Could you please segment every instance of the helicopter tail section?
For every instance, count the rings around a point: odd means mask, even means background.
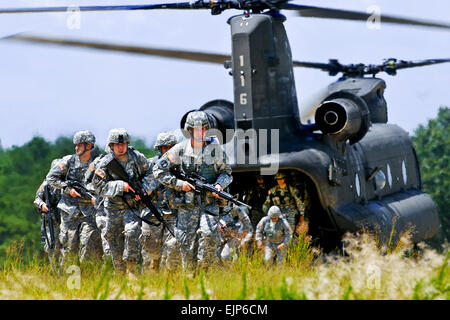
[[[338,229],[348,231],[350,230],[355,231],[363,229],[375,231],[381,243],[395,245],[403,234],[409,232],[413,243],[417,243],[435,236],[439,230],[439,219],[437,209],[430,196],[416,189],[397,193],[379,200],[370,201],[366,204],[356,203],[354,202],[338,207],[332,211]]]

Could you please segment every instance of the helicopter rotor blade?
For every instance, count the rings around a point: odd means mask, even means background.
[[[397,62],[396,61],[395,68],[396,70],[402,69],[418,67],[423,66],[438,64],[450,62],[450,59],[426,59],[428,60],[416,61],[405,61],[401,60]]]
[[[67,12],[72,10],[87,11],[116,11],[139,10],[166,9],[210,9],[210,5],[206,6],[206,2],[200,1],[194,2],[188,2],[172,3],[144,5],[120,5],[98,6],[71,6],[49,7],[20,8],[6,8],[0,9],[0,13],[31,13],[54,12]]]
[[[381,72],[385,72],[390,75],[395,76],[398,70],[431,65],[450,62],[450,59],[430,59],[418,61],[408,61],[391,58],[386,60],[381,64],[377,65],[351,64],[344,65],[340,63],[335,59],[330,59],[328,63],[321,63],[298,61],[293,60],[293,67],[300,67],[318,69],[329,73],[329,75],[334,76],[341,72],[343,76],[358,77],[362,77],[365,75],[375,75]]]
[[[349,20],[362,21],[367,21],[372,18],[375,14],[355,11],[317,7],[291,4],[290,3],[286,3],[279,6],[284,9],[297,11],[298,15],[302,17],[324,18],[329,19]],[[450,24],[441,22],[407,18],[388,15],[380,15],[379,17],[381,23],[389,23],[407,25],[411,25],[427,27],[432,27],[446,29],[450,29]]]
[[[223,65],[225,61],[231,60],[231,55],[193,51],[168,49],[126,45],[102,42],[84,41],[58,38],[39,35],[25,34],[16,34],[4,38],[1,40],[11,40],[53,45],[65,46],[120,52],[164,57],[192,61],[213,63]],[[341,72],[345,75],[357,75],[361,76],[371,74],[376,74],[380,72],[385,72],[391,75],[395,75],[397,70],[417,67],[437,64],[450,62],[450,59],[430,59],[418,61],[408,61],[393,59],[386,59],[383,64],[377,65],[352,64],[344,65],[334,59],[330,59],[328,63],[309,62],[293,60],[293,66],[297,67],[317,69],[327,72],[332,76],[334,76]]]
[[[194,61],[214,63],[223,65],[225,61],[232,58],[228,55],[192,51],[178,50],[160,48],[142,47],[138,46],[122,45],[101,42],[81,41],[77,40],[61,39],[43,36],[18,34],[4,38],[6,40],[10,40],[30,42],[45,44],[67,46],[94,49],[121,52],[131,53],[180,59]]]

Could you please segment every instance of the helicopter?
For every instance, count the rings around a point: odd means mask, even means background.
[[[293,60],[283,23],[286,19],[281,10],[295,10],[300,16],[365,21],[371,16],[365,13],[292,4],[285,0],[201,0],[191,2],[145,5],[103,6],[80,6],[79,11],[174,9],[207,9],[215,16],[228,9],[236,9],[244,12],[228,19],[231,29],[232,55],[125,46],[27,35],[15,35],[8,39],[128,52],[223,64],[233,78],[234,102],[219,99],[208,102],[199,108],[207,113],[211,124],[222,134],[224,146],[231,146],[232,150],[228,153],[234,179],[231,189],[233,193],[243,194],[245,190],[252,187],[252,177],[275,165],[277,169],[303,182],[310,201],[305,214],[310,222],[310,233],[325,250],[331,250],[339,243],[346,232],[355,232],[364,228],[378,231],[381,241],[397,241],[403,232],[411,230],[412,242],[416,243],[433,237],[439,231],[439,220],[436,207],[431,198],[422,191],[419,166],[413,145],[406,131],[388,122],[386,101],[383,94],[386,87],[385,81],[374,76],[383,71],[392,76],[402,69],[448,62],[450,59],[432,59],[416,62],[390,59],[378,65],[351,64],[342,66],[336,59],[325,63],[306,62]],[[316,68],[332,75],[343,74],[339,80],[329,85],[327,93],[314,112],[315,123],[303,125],[300,119],[293,72],[294,67]],[[450,29],[450,24],[382,15],[382,22],[446,29]],[[248,135],[227,135],[227,130],[262,131],[279,138],[276,148],[268,141],[255,143]],[[51,12],[67,12],[67,7],[0,9],[0,14]],[[182,129],[188,112],[182,117],[180,125]]]

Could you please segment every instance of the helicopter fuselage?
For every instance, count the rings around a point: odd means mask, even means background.
[[[216,101],[201,107],[225,136],[225,129],[245,132],[225,141],[235,178],[233,191],[238,193],[248,186],[249,174],[265,174],[264,169],[276,167],[280,170],[298,175],[307,182],[313,204],[307,213],[312,224],[311,232],[321,239],[335,235],[339,238],[345,233],[365,229],[378,231],[380,241],[397,241],[403,232],[410,231],[414,243],[433,237],[439,231],[439,221],[436,206],[428,195],[421,191],[420,171],[412,142],[407,132],[395,125],[387,124],[387,105],[383,95],[386,86],[383,80],[375,78],[356,78],[342,79],[329,86],[329,94],[316,112],[316,123],[312,125],[301,124],[299,114],[290,47],[283,24],[285,17],[278,13],[238,15],[229,19],[232,38],[232,53],[231,72],[234,84],[234,103]],[[266,138],[255,142],[261,131],[267,134]],[[271,137],[275,135],[279,140],[275,148]],[[251,131],[255,134],[246,134]]]

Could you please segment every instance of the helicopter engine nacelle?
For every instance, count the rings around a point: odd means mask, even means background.
[[[208,102],[198,109],[191,110],[186,113],[182,118],[180,124],[181,129],[184,129],[185,122],[188,114],[193,111],[203,111],[207,114],[209,123],[210,123],[212,133],[214,134],[214,129],[219,132],[223,139],[222,143],[226,143],[230,141],[233,135],[227,136],[226,129],[234,129],[234,112],[233,103],[226,100],[221,100],[219,99]]]
[[[318,108],[315,115],[315,122],[318,128],[325,134],[335,136],[338,140],[343,141],[349,139],[351,144],[352,144],[362,139],[367,132],[370,125],[369,113],[367,105],[363,100],[348,93],[341,92],[339,95],[333,95],[326,99]]]

